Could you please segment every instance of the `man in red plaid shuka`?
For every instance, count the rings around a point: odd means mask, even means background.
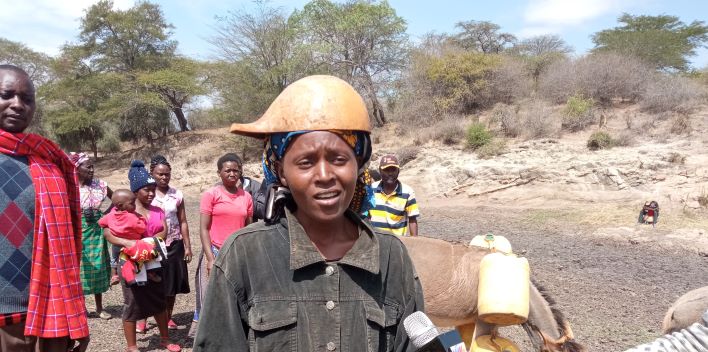
[[[20,68],[10,65],[0,65],[0,352],[18,351],[37,352],[66,352],[72,348],[75,340],[79,342],[74,351],[84,352],[87,348],[89,332],[86,311],[80,278],[81,232],[79,193],[76,170],[66,154],[51,141],[38,135],[23,133],[31,121],[35,110],[35,92],[30,77]]]

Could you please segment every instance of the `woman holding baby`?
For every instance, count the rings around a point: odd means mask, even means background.
[[[152,315],[157,323],[160,334],[160,345],[167,350],[176,352],[181,350],[180,346],[170,342],[167,325],[168,317],[164,280],[156,279],[147,280],[143,285],[127,285],[124,279],[121,279],[121,286],[124,298],[124,305],[122,317],[124,334],[128,345],[126,351],[134,352],[138,351],[136,339],[136,322]],[[114,212],[124,216],[116,219],[128,219],[121,223],[112,225],[125,225],[136,221],[127,221],[135,219],[124,215],[130,215],[132,208],[138,219],[144,219],[146,231],[141,238],[156,237],[165,239],[167,227],[164,212],[158,207],[150,205],[155,197],[156,181],[148,172],[141,161],[133,160],[129,172],[130,189],[135,197],[116,190],[113,198]],[[127,239],[116,234],[109,223],[103,234],[109,242],[118,246],[130,248],[136,244],[136,240]],[[160,269],[157,276],[161,276]]]

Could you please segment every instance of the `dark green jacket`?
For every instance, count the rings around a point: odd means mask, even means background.
[[[414,351],[403,328],[403,320],[414,311],[423,310],[423,298],[421,286],[404,245],[395,236],[376,233],[368,224],[351,212],[346,215],[360,227],[360,236],[347,254],[338,262],[326,262],[308,238],[302,227],[292,214],[288,213],[278,224],[269,226],[262,223],[252,224],[227,240],[221,249],[211,274],[194,347],[194,352],[239,351],[343,351]]]

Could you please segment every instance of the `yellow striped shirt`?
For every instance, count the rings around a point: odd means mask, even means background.
[[[384,194],[383,187],[378,181],[372,184],[374,191],[376,203],[375,207],[369,211],[371,216],[370,220],[373,227],[382,232],[389,233],[400,236],[405,236],[407,233],[409,219],[414,218],[420,215],[418,206],[413,189],[399,181],[395,191],[391,194]]]

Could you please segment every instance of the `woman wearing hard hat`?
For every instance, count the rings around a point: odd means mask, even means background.
[[[232,235],[224,244],[211,272],[208,292],[202,310],[201,320],[195,341],[195,351],[412,351],[402,323],[411,312],[423,309],[422,291],[406,249],[395,236],[378,234],[361,218],[371,205],[373,193],[368,185],[366,166],[371,154],[369,117],[361,96],[343,80],[329,76],[310,76],[293,83],[280,94],[261,118],[253,123],[232,125],[231,132],[266,140],[263,164],[266,180],[270,184],[266,207],[266,221],[253,224]]]

